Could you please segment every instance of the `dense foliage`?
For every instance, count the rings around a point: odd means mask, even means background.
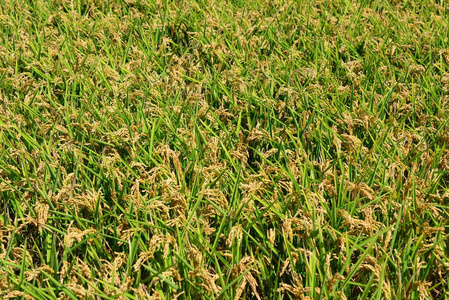
[[[444,1],[418,0],[219,1],[213,0],[156,1],[136,0],[0,0],[0,298],[34,299],[326,299],[444,299],[449,297],[448,209],[449,205],[449,11]]]

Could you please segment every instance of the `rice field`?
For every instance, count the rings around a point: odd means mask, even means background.
[[[449,6],[443,0],[178,0],[0,0],[0,299],[417,299],[449,299]]]

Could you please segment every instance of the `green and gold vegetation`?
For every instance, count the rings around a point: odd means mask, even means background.
[[[444,0],[330,0],[310,1],[258,0],[246,1],[186,0],[182,1],[110,0],[0,0],[0,299],[448,299],[449,253],[449,10]]]

